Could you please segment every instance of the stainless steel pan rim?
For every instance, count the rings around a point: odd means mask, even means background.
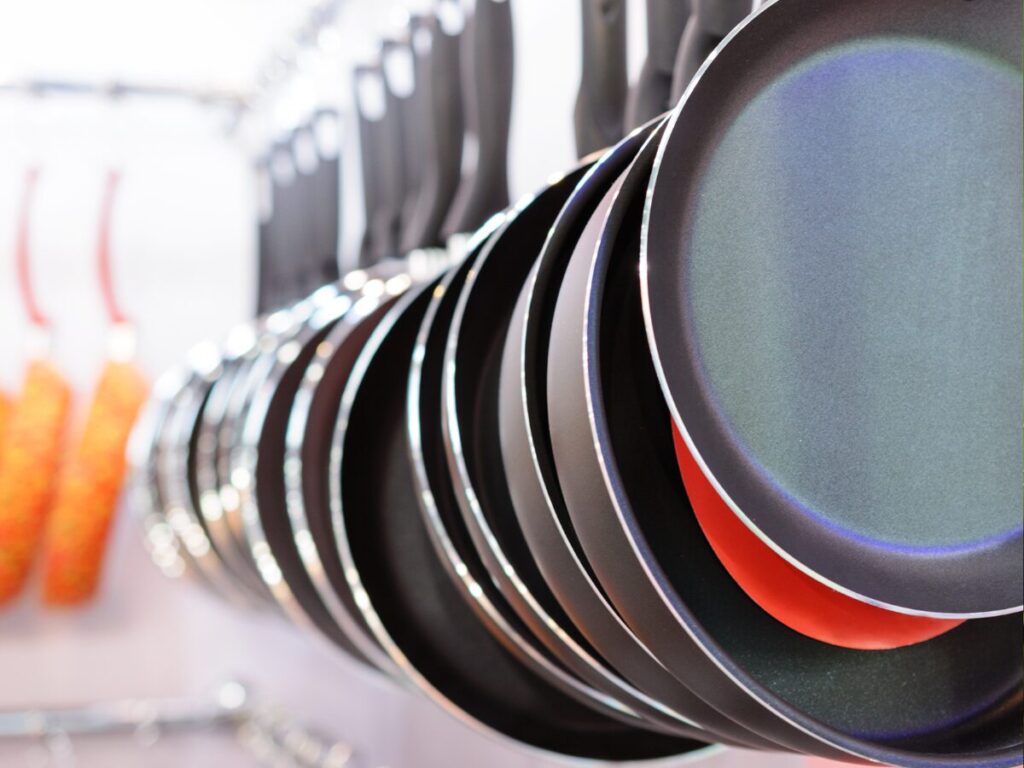
[[[147,551],[155,565],[168,577],[179,578],[187,576],[198,577],[187,553],[164,516],[156,474],[156,463],[159,441],[171,403],[183,384],[184,371],[170,370],[158,379],[133,428],[126,448],[129,470],[128,496],[131,502],[131,508],[142,524]]]
[[[274,459],[268,467],[265,451],[276,458],[278,450],[283,455],[287,424],[293,402],[291,398],[315,345],[351,307],[351,298],[330,285],[290,308],[290,325],[280,333],[280,343],[255,390],[245,417],[233,467],[250,480],[242,496],[241,512],[244,529],[253,557],[263,578],[281,609],[298,625],[322,641],[329,641],[356,661],[367,662],[350,638],[346,628],[338,625],[324,606],[308,577],[296,547],[286,507],[285,468]]]
[[[413,351],[406,398],[406,427],[409,444],[409,455],[420,508],[426,522],[429,535],[449,576],[457,583],[463,596],[480,618],[502,642],[511,644],[514,654],[526,656],[525,663],[576,691],[581,683],[554,664],[522,635],[522,631],[511,624],[504,613],[491,599],[488,593],[495,588],[479,582],[452,539],[438,508],[431,479],[423,458],[420,425],[424,415],[420,408],[423,367],[431,334],[435,332],[435,318],[445,296],[453,298],[452,292],[461,290],[462,280],[473,265],[478,251],[474,248],[464,264],[453,268],[435,290],[424,316]],[[637,714],[617,700],[596,689],[585,690],[584,704],[591,704],[595,696],[607,709],[611,709],[629,724],[642,727]],[[490,229],[499,237],[503,229],[498,226]],[[561,629],[552,623],[552,632]],[[442,332],[447,335],[447,327]]]
[[[198,496],[198,511],[202,515],[209,537],[232,573],[269,608],[276,608],[265,584],[259,576],[248,552],[222,523],[224,509],[221,498],[221,484],[218,472],[218,434],[227,415],[232,396],[236,389],[244,385],[251,361],[249,353],[255,346],[256,323],[247,323],[233,328],[225,342],[221,376],[212,386],[200,420],[196,442],[195,479]]]
[[[382,651],[376,640],[352,613],[337,593],[335,585],[330,581],[315,543],[308,516],[303,483],[304,466],[303,449],[315,393],[320,384],[325,369],[336,352],[355,328],[381,308],[386,299],[392,295],[385,284],[379,293],[375,283],[367,290],[367,283],[375,278],[358,276],[349,282],[353,287],[353,304],[319,345],[310,364],[306,370],[292,406],[286,431],[285,468],[286,506],[296,546],[304,567],[326,610],[359,651],[378,669],[399,683],[405,684],[390,657]],[[327,468],[313,468],[319,472],[326,472]]]
[[[502,353],[499,400],[501,452],[518,522],[540,571],[557,602],[563,601],[562,579],[582,578],[593,603],[595,592],[599,606],[623,631],[604,639],[617,651],[623,638],[649,657],[644,671],[648,683],[654,674],[666,681],[672,677],[640,643],[601,594],[580,561],[559,519],[565,505],[552,450],[538,444],[538,435],[548,439],[545,392],[547,383],[547,346],[550,335],[561,329],[549,326],[564,272],[580,239],[596,226],[608,192],[633,165],[637,153],[649,152],[666,119],[663,115],[636,129],[600,159],[580,181],[547,236],[539,258],[519,292]],[[705,730],[710,739],[757,747],[774,746],[770,741],[737,724],[677,681],[670,693],[679,708],[670,708],[635,684],[613,661],[609,666],[621,675],[618,688],[654,710],[653,717]],[[579,626],[582,617],[565,601],[566,611]],[[599,650],[599,638],[590,638]],[[682,710],[701,714],[684,716]]]
[[[376,349],[399,316],[417,296],[411,294],[390,310],[387,318],[376,329],[347,385],[335,433],[335,445],[331,460],[332,512],[336,516],[337,546],[345,566],[346,574],[366,622],[382,646],[412,685],[451,716],[473,730],[496,742],[508,745],[518,750],[566,765],[595,765],[603,762],[586,759],[576,758],[520,742],[484,724],[449,699],[421,674],[392,638],[375,609],[373,599],[363,584],[359,569],[355,561],[345,522],[345,511],[341,503],[341,471],[345,445],[346,431],[360,382],[364,376]],[[716,754],[722,747],[710,746],[691,753],[683,760],[677,757],[636,763],[646,765],[677,765]]]
[[[196,569],[217,593],[233,604],[251,608],[256,602],[251,594],[241,589],[224,565],[212,543],[194,506],[189,478],[189,459],[198,418],[211,385],[220,374],[219,353],[213,343],[203,343],[194,348],[191,353],[191,364],[169,409],[166,422],[158,443],[157,474],[160,484],[164,515],[191,558]]]
[[[255,465],[256,458],[251,448],[245,444],[243,432],[254,396],[272,368],[278,349],[294,324],[289,309],[281,309],[266,316],[259,325],[254,345],[247,354],[251,359],[244,381],[233,391],[226,415],[218,431],[218,474],[221,479],[220,499],[223,513],[217,523],[225,528],[225,535],[234,536],[251,559],[257,574],[267,584],[253,554],[244,519],[243,507],[252,502],[248,499],[252,492],[253,477],[251,467]]]
[[[254,488],[260,437],[265,419],[283,369],[292,362],[301,347],[303,331],[317,309],[309,299],[299,302],[291,308],[277,333],[277,345],[272,355],[266,355],[263,369],[250,392],[238,440],[233,450],[231,477],[242,479],[239,510],[242,527],[252,557],[264,582],[279,605],[292,620],[310,629],[309,618],[301,608],[284,578],[267,541],[260,520]]]
[[[506,254],[497,252],[513,234],[513,228],[522,228],[522,232],[535,232],[540,225],[522,221],[525,216],[542,203],[556,216],[564,201],[592,170],[592,163],[601,155],[594,155],[567,173],[552,179],[545,188],[520,200],[474,259],[459,293],[445,344],[442,387],[441,420],[450,474],[453,478],[458,503],[470,534],[499,595],[511,601],[503,610],[512,609],[530,628],[532,637],[516,630],[503,616],[497,626],[507,639],[535,665],[539,665],[542,674],[562,690],[587,705],[631,725],[668,732],[668,727],[644,720],[635,709],[616,695],[631,696],[638,704],[650,703],[652,712],[659,706],[602,666],[565,631],[564,627],[550,616],[519,576],[497,539],[485,514],[466,460],[456,395],[461,340],[464,329],[475,324],[466,320],[467,304],[480,273]],[[475,606],[488,620],[496,620],[501,609],[491,600],[483,601],[473,592]],[[591,680],[572,669],[570,661],[587,671]],[[510,599],[518,599],[525,607],[517,608]],[[482,596],[487,587],[476,584]],[[546,653],[551,653],[559,662],[553,663]],[[538,642],[544,646],[547,652],[539,652]],[[460,562],[459,574],[466,564]],[[603,689],[593,682],[599,679]],[[444,522],[435,517],[430,522]],[[547,223],[541,233],[548,232]]]

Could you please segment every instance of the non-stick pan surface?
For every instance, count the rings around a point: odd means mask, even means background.
[[[613,680],[599,679],[596,688],[584,677],[576,678],[538,645],[530,631],[510,608],[485,568],[467,530],[456,498],[445,455],[441,419],[441,384],[446,341],[461,287],[475,262],[472,256],[451,271],[435,291],[420,329],[410,369],[406,419],[416,492],[428,532],[443,566],[456,587],[481,621],[520,663],[551,685],[596,710],[635,727],[686,736],[700,732],[684,722],[663,717],[660,721],[647,716],[636,703],[646,704],[649,711],[658,711],[656,703],[628,697],[628,686],[618,683],[626,695],[619,696]],[[688,743],[681,742],[680,749],[689,749]],[[503,227],[495,235],[496,239],[505,231]],[[572,638],[566,638],[567,647],[571,647]]]
[[[654,121],[634,132],[603,156],[576,188],[548,233],[542,251],[520,292],[503,344],[499,393],[500,458],[506,474],[517,526],[514,530],[530,558],[520,577],[553,616],[574,604],[554,595],[580,592],[576,579],[588,578],[579,558],[566,545],[564,530],[557,523],[558,514],[566,515],[550,447],[545,391],[547,364],[547,338],[551,331],[554,303],[566,264],[582,231],[588,226],[601,199],[652,134],[659,132],[661,121]],[[695,723],[710,730],[718,739],[753,746],[765,746],[769,743],[735,723],[677,683],[652,659],[653,665],[639,661],[641,677],[663,694],[668,695],[674,709],[661,706],[652,715],[661,721]],[[614,618],[594,616],[595,612],[607,611],[606,606],[588,605],[583,615],[569,614],[574,622],[593,621],[582,633],[596,647],[605,646],[629,666],[621,650],[623,641],[629,642],[629,632],[616,631]],[[531,605],[519,609],[532,608],[534,624],[548,625],[553,620]],[[632,694],[634,686],[620,684],[614,687]],[[539,583],[533,575],[539,570],[545,580]],[[483,537],[495,550],[494,536]],[[494,438],[485,433],[481,439]]]
[[[630,729],[577,704],[526,671],[486,629],[445,572],[418,508],[404,420],[407,374],[418,330],[434,289],[433,284],[413,294],[393,309],[371,337],[346,387],[336,432],[331,477],[341,501],[336,527],[343,562],[368,623],[383,646],[421,689],[462,720],[482,722],[490,729],[536,747],[565,754],[600,758],[651,757],[679,751],[679,740]]]
[[[471,561],[481,563],[497,591],[490,595],[492,606],[506,616],[513,628],[524,623],[530,631],[516,631],[513,642],[529,644],[546,658],[552,655],[586,685],[571,681],[570,695],[589,697],[591,705],[613,714],[623,712],[622,703],[636,709],[646,708],[656,719],[661,713],[594,658],[586,643],[549,594],[519,530],[501,462],[498,434],[498,375],[507,320],[516,296],[561,209],[593,164],[593,157],[531,197],[521,201],[483,248],[458,295],[448,335],[440,400],[445,449],[462,525],[452,522],[451,527],[466,528],[475,552],[466,555]],[[676,722],[669,725],[685,730],[693,724]],[[564,676],[555,671],[557,679],[564,683]]]
[[[659,374],[677,426],[701,469],[738,517],[791,564],[850,597],[908,613],[962,618],[1020,611],[1024,580],[1022,549],[1021,314],[1021,4],[1012,0],[949,2],[862,0],[839,3],[788,0],[769,5],[739,28],[705,65],[671,119],[650,191],[643,267],[647,325]]]
[[[717,560],[689,507],[673,454],[671,424],[644,338],[635,251],[639,222],[596,252],[584,303],[589,307],[585,329],[585,392],[561,392],[563,406],[568,396],[584,400],[590,411],[581,418],[591,432],[598,465],[594,482],[603,484],[613,507],[601,507],[599,495],[585,509],[569,506],[577,534],[609,598],[639,637],[677,677],[741,723],[785,745],[812,753],[836,756],[841,750],[886,763],[905,765],[1011,765],[1021,760],[1021,622],[1013,616],[967,622],[945,635],[917,645],[889,651],[854,651],[811,640],[772,619],[746,596]],[[551,403],[553,444],[578,426],[561,423],[562,409]],[[630,217],[639,220],[641,201],[635,201]],[[581,472],[588,466],[577,456],[574,470]],[[560,393],[549,380],[549,396]],[[568,353],[552,346],[551,356]]]

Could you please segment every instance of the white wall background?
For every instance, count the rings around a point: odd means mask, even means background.
[[[24,168],[34,164],[43,169],[33,222],[33,269],[40,301],[54,321],[54,357],[74,382],[81,404],[103,356],[105,326],[92,267],[96,222],[104,170],[113,163],[125,172],[114,227],[115,280],[124,305],[139,327],[141,363],[153,375],[183,358],[188,346],[205,337],[218,337],[252,311],[254,288],[254,192],[248,159],[261,138],[291,120],[318,99],[345,104],[350,60],[369,53],[377,36],[393,24],[403,0],[350,0],[341,13],[339,51],[309,65],[310,83],[231,137],[224,134],[226,115],[182,103],[128,100],[119,103],[71,97],[34,98],[0,93],[0,388],[16,388],[22,368],[26,327],[13,280],[13,243],[18,191]],[[361,765],[424,768],[432,766],[540,766],[546,762],[474,733],[427,704],[371,678],[319,643],[279,621],[227,609],[189,584],[166,581],[147,561],[134,520],[124,516],[117,527],[101,597],[92,607],[68,614],[44,611],[32,588],[17,605],[0,610],[0,709],[75,703],[101,698],[192,695],[234,675],[251,682],[258,695],[278,703],[333,737],[353,742]],[[0,81],[25,77],[143,80],[249,90],[259,67],[298,23],[309,4],[276,0],[39,0],[0,5]],[[514,197],[529,192],[573,159],[571,112],[578,75],[578,3],[573,0],[514,0],[516,79],[510,169]],[[111,738],[77,742],[75,752],[81,766],[245,766],[253,762],[224,738],[175,737],[148,747]],[[358,168],[352,130],[347,131],[345,241],[350,246],[359,236]],[[0,743],[0,766],[53,766],[53,756],[37,743]],[[643,3],[630,1],[630,66],[635,73],[643,56]],[[707,762],[710,767],[792,765],[792,760],[725,753]]]

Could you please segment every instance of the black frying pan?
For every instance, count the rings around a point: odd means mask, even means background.
[[[157,440],[156,469],[164,515],[170,527],[181,542],[192,566],[214,592],[234,604],[251,606],[258,603],[258,597],[238,585],[211,542],[202,516],[197,512],[193,469],[198,425],[211,385],[220,374],[216,348],[211,343],[197,345],[190,353],[191,363],[184,376],[180,387],[170,402]]]
[[[229,414],[229,407],[237,390],[244,386],[255,352],[257,323],[239,325],[230,332],[224,346],[221,375],[213,384],[199,420],[195,449],[194,471],[198,508],[211,542],[224,561],[226,568],[249,589],[255,592],[265,605],[273,605],[273,599],[257,570],[246,545],[234,535],[228,526],[224,524],[224,505],[222,499],[222,489],[230,483],[218,473],[220,441],[217,436]]]
[[[516,295],[559,212],[590,165],[586,163],[519,204],[479,254],[459,294],[447,340],[441,396],[443,434],[448,467],[462,521],[475,553],[465,557],[480,561],[495,589],[489,596],[492,605],[510,615],[512,627],[524,624],[530,629],[508,639],[520,646],[524,643],[547,656],[551,655],[578,678],[567,690],[573,695],[587,697],[591,705],[611,714],[621,713],[623,703],[632,711],[644,710],[644,715],[683,730],[693,725],[663,718],[656,705],[632,690],[595,658],[569,620],[550,597],[518,528],[500,458],[497,385],[501,350],[508,316]],[[552,681],[565,686],[565,676],[556,674]]]
[[[290,327],[281,334],[280,343],[262,377],[253,389],[232,462],[234,474],[244,473],[249,482],[241,484],[241,516],[250,550],[261,575],[277,601],[295,622],[312,627],[355,659],[370,664],[342,627],[335,622],[304,569],[287,513],[284,478],[285,432],[294,397],[306,368],[320,342],[351,306],[351,297],[328,288],[307,300],[297,303],[290,311]]]
[[[334,523],[342,559],[368,625],[393,659],[422,690],[463,721],[484,723],[489,729],[540,748],[566,754],[613,759],[656,756],[680,751],[680,740],[631,730],[587,709],[547,685],[520,665],[480,622],[444,570],[418,508],[404,420],[405,381],[417,335],[436,283],[411,293],[389,312],[368,342],[345,388],[332,455],[331,480],[341,503]]]
[[[390,660],[377,644],[356,606],[335,545],[327,470],[330,460],[331,440],[345,383],[366,340],[396,299],[386,291],[384,280],[371,278],[354,289],[354,304],[317,345],[292,403],[285,439],[284,475],[286,509],[304,569],[333,621],[343,628],[364,657],[381,670],[397,676]]]
[[[687,734],[687,724],[674,721],[661,726],[654,717],[642,717],[641,706],[657,714],[657,703],[639,700],[635,704],[627,698],[628,688],[619,697],[613,672],[597,668],[587,677],[572,675],[551,656],[551,652],[539,645],[530,630],[514,612],[484,566],[461,512],[444,453],[441,398],[442,378],[441,373],[450,324],[465,280],[481,259],[487,259],[495,248],[504,249],[519,229],[514,222],[521,209],[504,216],[493,235],[484,242],[478,233],[474,236],[480,252],[471,247],[470,255],[450,274],[435,293],[421,328],[410,376],[407,419],[417,492],[429,533],[442,562],[458,590],[488,629],[521,663],[552,686],[600,712],[634,726]],[[566,648],[576,648],[574,639],[551,628]]]
[[[660,120],[636,131],[600,161],[593,172],[577,187],[551,230],[540,257],[520,293],[504,341],[501,364],[499,426],[502,462],[523,547],[529,549],[533,567],[542,574],[546,586],[543,592],[563,607],[595,648],[605,648],[614,658],[613,667],[621,672],[628,670],[653,694],[669,706],[678,721],[695,721],[726,739],[753,746],[767,746],[771,743],[732,722],[676,681],[672,680],[621,622],[594,585],[572,536],[548,437],[548,411],[545,397],[547,370],[547,338],[551,332],[554,301],[573,247],[601,200],[647,139],[660,130]]]
[[[563,485],[573,526],[603,589],[636,634],[675,676],[736,720],[793,749],[835,757],[845,752],[886,763],[905,765],[1009,765],[1020,760],[1020,622],[1011,617],[974,621],[927,643],[890,651],[853,651],[813,641],[776,622],[753,603],[725,571],[698,527],[679,479],[672,444],[671,425],[643,337],[636,255],[643,201],[626,197],[617,218],[594,247],[591,262],[575,259],[564,282],[554,324],[568,333],[553,336],[548,358],[552,373],[565,361],[586,361],[574,380],[568,367],[549,377],[551,431],[556,457],[572,464]],[[583,306],[589,307],[581,333],[573,335],[566,317],[580,318]],[[582,449],[589,444],[595,453],[589,459]]]
[[[657,369],[677,427],[704,474],[741,520],[789,563],[846,596],[899,612],[953,618],[1020,612],[1024,588],[1021,443],[1021,8],[1019,2],[850,2],[827,4],[789,0],[765,7],[717,50],[675,112],[659,157],[651,187],[644,247],[645,305]]]

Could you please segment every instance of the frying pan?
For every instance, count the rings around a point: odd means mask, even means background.
[[[571,675],[545,650],[513,611],[491,578],[475,547],[461,513],[442,446],[441,370],[451,321],[463,282],[480,259],[492,258],[518,240],[516,219],[525,207],[550,205],[552,199],[566,196],[564,190],[548,188],[502,218],[491,219],[495,233],[486,239],[476,232],[474,249],[436,290],[422,326],[410,375],[407,417],[416,491],[431,539],[446,570],[459,592],[494,636],[525,666],[551,685],[600,712],[629,724],[667,731],[669,727],[688,736],[697,730],[675,721],[666,726],[639,720],[643,705],[657,715],[657,703],[639,700],[637,706],[616,696],[614,676],[601,669],[590,674],[597,683]],[[420,373],[429,365],[432,376],[424,380]],[[565,181],[554,184],[573,186]]]
[[[631,720],[639,713],[693,735],[692,723],[674,721],[659,711],[659,706],[625,684],[597,660],[547,592],[519,532],[500,461],[497,428],[497,374],[504,331],[517,287],[522,283],[560,210],[591,164],[586,162],[518,205],[484,247],[460,291],[448,335],[441,392],[441,417],[448,468],[465,538],[467,532],[474,552],[462,554],[465,559],[481,563],[486,582],[491,581],[489,604],[505,617],[505,625],[515,632],[504,639],[542,665],[552,681],[605,713],[622,717],[624,704]],[[568,677],[544,660],[552,656],[580,680]],[[471,591],[468,598],[475,607],[480,598]],[[629,153],[628,145],[619,154]],[[457,525],[450,521],[449,532]]]
[[[582,157],[618,142],[623,137],[623,116],[627,95],[626,56],[626,25],[625,0],[581,0],[582,52],[581,77],[574,109],[575,142],[578,156]]]
[[[221,362],[222,374],[212,385],[199,421],[195,450],[194,473],[198,507],[211,542],[222,558],[227,569],[251,591],[255,592],[267,607],[274,605],[272,596],[259,574],[245,543],[236,537],[227,525],[223,524],[224,512],[221,489],[229,487],[229,478],[222,478],[219,473],[220,457],[219,433],[230,413],[230,406],[238,391],[244,387],[257,350],[256,341],[258,333],[257,322],[236,326],[228,335],[224,345],[224,355]]]
[[[851,648],[886,649],[926,640],[957,625],[958,620],[910,616],[885,610],[843,595],[803,573],[774,552],[739,521],[703,475],[677,430],[673,439],[683,479],[701,527],[719,558],[744,590],[763,608],[788,626],[817,639]],[[688,20],[677,58],[673,88],[673,101],[677,101],[701,64],[750,5],[746,0],[731,4],[718,0],[702,0],[695,4]]]
[[[839,593],[894,611],[949,619],[1019,612],[1024,584],[1021,513],[1021,326],[1020,261],[1021,9],[1018,3],[887,3],[865,0],[825,6],[799,0],[766,6],[715,52],[673,115],[651,183],[643,261],[645,317],[658,375],[676,426],[695,462],[738,519],[787,562]]]
[[[577,756],[607,758],[660,756],[681,751],[680,740],[627,728],[574,702],[521,666],[479,620],[442,565],[419,512],[404,419],[405,382],[418,330],[436,287],[433,282],[406,295],[389,312],[373,332],[347,382],[335,433],[330,473],[332,492],[339,502],[335,512],[335,531],[344,568],[366,621],[382,646],[416,686],[458,718],[539,748]],[[704,746],[690,741],[692,750]]]
[[[285,504],[296,547],[303,566],[324,607],[338,626],[342,627],[362,656],[376,667],[396,678],[400,677],[387,656],[378,646],[355,604],[335,546],[326,468],[330,461],[331,440],[344,385],[359,353],[374,328],[396,299],[394,288],[389,293],[386,281],[376,276],[357,286],[348,278],[354,289],[352,306],[316,346],[291,405],[285,437],[284,472]]]
[[[460,58],[465,127],[465,141],[462,155],[464,171],[452,205],[446,216],[441,235],[446,239],[455,234],[473,231],[492,215],[509,206],[507,159],[513,83],[513,33],[510,0],[481,0],[474,4],[474,14],[468,21],[462,36]]]
[[[239,441],[232,455],[232,475],[245,478],[240,484],[240,511],[250,551],[262,577],[283,610],[298,624],[313,628],[357,660],[369,664],[343,629],[334,621],[304,569],[291,528],[285,503],[284,466],[285,434],[294,396],[306,367],[320,342],[351,305],[350,297],[326,286],[309,299],[296,304],[291,311],[291,326],[282,336],[274,358],[253,390],[250,405],[245,416]]]
[[[529,557],[528,568],[515,567],[531,590],[568,613],[589,644],[605,649],[616,660],[610,665],[621,673],[628,669],[657,697],[668,705],[677,722],[695,721],[726,740],[754,746],[770,746],[770,742],[737,725],[675,681],[632,636],[596,589],[561,519],[566,516],[548,440],[536,437],[547,435],[547,411],[544,397],[548,334],[551,330],[552,303],[572,248],[604,194],[650,136],[660,130],[660,120],[635,131],[603,157],[572,194],[547,237],[537,263],[522,286],[503,343],[497,412],[501,462],[511,496],[511,509],[521,542],[513,552],[529,551],[515,560],[517,566]],[[497,565],[491,575],[510,571],[499,548],[501,536],[488,532],[486,515],[478,525]],[[475,371],[457,361],[462,375],[473,376]],[[485,503],[480,506],[492,516],[497,506]],[[481,320],[471,317],[471,327],[480,327]],[[534,610],[531,626],[543,615]]]
[[[192,475],[198,423],[212,383],[219,374],[218,358],[215,346],[209,343],[197,345],[190,353],[192,360],[179,388],[169,406],[157,442],[156,470],[164,516],[190,556],[191,562],[215,592],[235,604],[251,606],[257,602],[252,595],[241,589],[227,570],[222,559],[211,543],[202,516],[197,513]]]
[[[603,703],[609,695],[652,723],[691,735],[698,732],[692,721],[667,711],[657,702],[625,682],[594,654],[552,596],[538,570],[519,529],[501,461],[498,431],[498,372],[507,319],[536,254],[544,247],[559,248],[587,215],[589,202],[601,193],[602,185],[626,164],[643,139],[640,133],[625,140],[588,171],[589,161],[520,206],[486,246],[460,294],[448,338],[442,397],[445,445],[456,500],[477,557],[499,593],[490,598],[494,606],[511,608],[532,634],[517,633],[515,642],[542,646],[593,691],[591,698]]]
[[[224,550],[238,554],[238,560],[263,586],[267,597],[273,602],[269,589],[263,581],[252,555],[243,528],[241,509],[242,481],[246,480],[245,473],[233,474],[233,457],[241,438],[241,434],[253,393],[272,365],[283,335],[292,325],[287,311],[279,310],[260,318],[254,326],[255,334],[247,339],[243,336],[236,337],[235,342],[239,344],[238,353],[242,360],[237,380],[228,392],[223,415],[217,423],[212,444],[203,439],[202,449],[212,448],[218,488],[219,505],[216,513],[205,517],[212,538],[226,543]],[[203,462],[208,459],[200,452]]]
[[[413,211],[402,229],[401,252],[406,253],[417,248],[442,246],[441,231],[445,216],[452,203],[459,183],[463,144],[463,108],[459,80],[459,46],[464,16],[458,2],[446,2],[438,5],[435,13],[420,18],[412,30],[412,42],[417,64],[417,120],[423,139],[423,176]]]
[[[155,383],[149,398],[141,410],[131,433],[126,450],[129,472],[127,495],[131,502],[130,506],[142,524],[146,547],[152,560],[165,575],[176,579],[187,575],[202,580],[190,563],[190,558],[164,516],[156,464],[160,438],[172,400],[183,384],[183,371],[172,370],[160,377]]]
[[[581,334],[552,335],[548,365],[551,373],[561,360],[584,362],[575,387],[572,376],[548,376],[552,443],[558,459],[568,457],[574,462],[563,487],[576,534],[608,598],[636,634],[672,674],[737,721],[790,748],[824,756],[854,755],[894,765],[1009,765],[1020,761],[1021,625],[1012,617],[977,620],[923,644],[887,651],[853,651],[808,639],[767,616],[732,580],[710,548],[687,504],[673,453],[671,427],[644,338],[636,257],[643,198],[620,198],[629,206],[595,244],[590,264],[574,258],[560,293],[554,328],[569,318],[585,318]],[[593,446],[589,460],[582,447]]]

